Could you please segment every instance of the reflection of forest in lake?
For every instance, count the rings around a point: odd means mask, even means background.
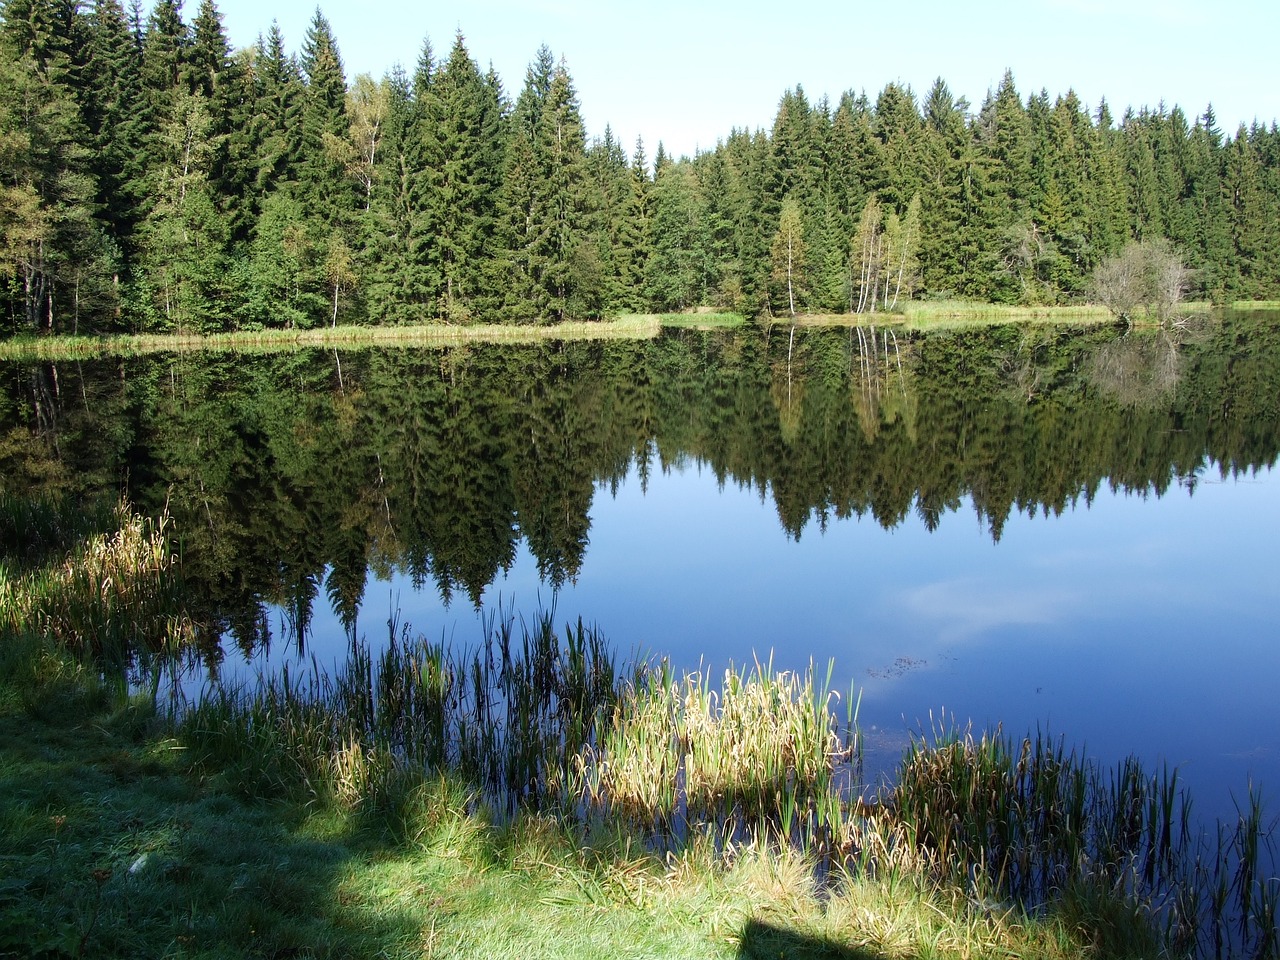
[[[204,610],[248,651],[267,641],[265,609],[278,604],[303,628],[322,590],[342,620],[353,622],[370,576],[405,571],[418,583],[473,600],[513,561],[522,538],[549,585],[575,578],[586,561],[594,489],[693,459],[727,481],[767,492],[788,535],[796,539],[841,517],[870,517],[886,528],[919,521],[930,529],[967,502],[996,539],[1013,513],[1058,513],[1104,487],[1161,494],[1173,483],[1193,484],[1211,463],[1231,472],[1272,465],[1280,448],[1280,338],[1273,319],[1230,315],[1191,329],[1070,331],[1010,326],[925,335],[854,329],[800,330],[789,358],[787,330],[665,334],[655,341],[497,346],[252,356],[200,354],[94,362],[4,366],[0,413],[0,463],[5,487],[12,492],[125,488],[141,510],[157,513],[166,502],[176,521]]]

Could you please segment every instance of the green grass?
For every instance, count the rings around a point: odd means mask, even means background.
[[[1056,324],[1083,325],[1115,322],[1112,314],[1101,306],[1046,306],[1034,307],[992,304],[969,301],[909,301],[901,304],[893,311],[869,313],[801,314],[793,319],[797,327],[896,327],[912,330],[953,329],[1014,323],[1051,325]],[[785,316],[772,317],[772,324],[785,326],[792,324],[792,318]]]
[[[746,325],[746,318],[736,313],[697,310],[691,313],[659,314],[657,319],[663,327],[680,328],[688,328],[704,330],[723,328],[737,328]]]
[[[911,882],[852,885],[833,896],[814,885],[811,864],[795,852],[744,844],[728,860],[707,836],[668,856],[654,854],[623,830],[571,830],[556,818],[528,814],[498,825],[472,790],[450,776],[419,771],[406,786],[402,829],[388,831],[384,817],[358,805],[270,791],[250,798],[220,770],[197,763],[145,701],[123,701],[85,675],[38,715],[23,709],[12,673],[0,671],[0,814],[6,844],[0,858],[0,957],[579,957],[622,956],[720,958],[785,955],[795,957],[956,957],[999,953],[1030,957],[1081,957],[1082,941],[1056,922],[1026,927],[1009,916],[978,911]]]
[[[288,351],[304,347],[354,349],[385,347],[449,346],[470,343],[533,343],[554,340],[632,339],[654,337],[662,324],[655,315],[629,315],[610,320],[571,322],[549,325],[519,324],[482,324],[462,326],[432,324],[413,326],[347,326],[286,330],[243,331],[203,335],[186,333],[47,337],[20,336],[0,341],[0,359],[83,359],[106,356],[129,356],[160,352],[211,351],[258,353]]]
[[[1240,311],[1280,311],[1280,301],[1235,301],[1232,305],[1232,309]]]
[[[922,301],[905,304],[903,312],[903,324],[909,328],[919,330],[1014,323],[1053,324],[1100,324],[1114,322],[1114,317],[1105,307],[1089,305],[1079,306],[1049,306],[1033,307],[976,303],[963,301]]]
[[[80,610],[94,576],[65,571],[110,560],[113,579],[132,561],[137,584],[165,583],[173,575],[165,528],[119,511],[116,533],[90,533],[62,559],[47,559],[6,579],[0,662],[0,957],[158,956],[713,957],[1130,957],[1211,953],[1216,942],[1235,955],[1275,956],[1278,889],[1266,873],[1272,828],[1255,797],[1214,837],[1192,837],[1176,777],[1148,774],[1135,761],[1105,771],[1044,737],[1020,741],[941,730],[907,752],[893,792],[869,805],[843,789],[857,759],[856,705],[813,675],[778,674],[766,664],[712,678],[654,667],[619,669],[598,632],[579,624],[557,631],[550,616],[492,623],[480,651],[452,650],[393,627],[386,651],[376,657],[360,649],[336,675],[313,669],[163,709],[100,653],[102,634],[128,636],[132,606],[81,616],[75,629],[51,629],[36,611]],[[137,617],[165,634],[170,652],[191,642],[179,594],[147,586]]]

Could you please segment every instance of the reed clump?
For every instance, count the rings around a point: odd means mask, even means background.
[[[1280,886],[1273,874],[1280,861],[1271,838],[1276,822],[1266,820],[1260,799],[1252,790],[1235,823],[1219,824],[1215,834],[1196,828],[1189,794],[1179,786],[1176,771],[1148,772],[1136,757],[1108,769],[1064,747],[1063,741],[1040,735],[1017,740],[1002,735],[941,728],[911,743],[887,800],[899,828],[921,852],[937,880],[969,891],[972,896],[1014,903],[1034,913],[1066,912],[1085,917],[1094,930],[1124,929],[1141,938],[1149,924],[1172,949],[1189,955],[1275,957]]]
[[[138,657],[173,656],[194,645],[200,632],[185,610],[185,592],[170,519],[162,515],[157,521],[133,514],[123,502],[116,507],[110,532],[92,534],[76,546],[60,561],[12,574],[0,566],[0,626],[11,635],[28,633],[41,636],[72,655],[118,666],[132,664]],[[38,549],[46,553],[62,536],[56,529]]]
[[[858,748],[852,713],[842,728],[829,705],[833,699],[828,685],[818,689],[812,667],[804,674],[777,672],[757,662],[750,671],[727,669],[720,684],[713,688],[707,672],[699,671],[676,678],[664,663],[644,676],[643,682],[626,690],[595,747],[577,758],[572,780],[578,797],[586,804],[682,840],[693,831],[710,826],[729,838],[770,837],[799,840],[813,852],[829,853],[843,820],[841,797],[855,779]]]

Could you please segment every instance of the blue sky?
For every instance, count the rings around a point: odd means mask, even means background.
[[[769,127],[783,91],[801,85],[811,100],[854,88],[875,96],[887,82],[906,83],[921,97],[938,75],[957,93],[977,105],[1009,68],[1023,97],[1044,87],[1053,96],[1072,88],[1092,108],[1104,96],[1118,119],[1127,106],[1178,105],[1195,117],[1211,102],[1225,132],[1256,119],[1268,125],[1280,117],[1280,74],[1273,48],[1280,31],[1280,5],[1273,0],[1012,0],[802,3],[651,0],[622,4],[568,0],[505,0],[464,4],[417,3],[400,0],[329,0],[320,4],[337,37],[349,79],[364,71],[379,77],[397,61],[411,71],[426,37],[439,55],[446,55],[459,29],[482,69],[492,63],[511,98],[519,93],[529,61],[542,43],[564,58],[577,87],[589,135],[600,137],[608,123],[628,150],[641,135],[651,158],[659,138],[675,156],[713,147],[733,128]],[[245,0],[219,0],[225,27],[233,46],[249,45],[277,19],[290,49],[297,50],[316,7],[314,0],[289,0],[267,4]],[[185,17],[193,18],[197,0],[186,0]]]

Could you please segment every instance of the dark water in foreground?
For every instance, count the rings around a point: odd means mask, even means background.
[[[1108,329],[1072,334],[1005,327],[913,338],[870,331],[802,331],[788,361],[786,333],[668,334],[656,342],[238,357],[156,357],[106,363],[0,367],[4,482],[9,490],[126,488],[140,508],[158,511],[166,499],[186,542],[203,614],[226,631],[222,675],[245,676],[300,655],[340,659],[352,634],[381,643],[389,618],[469,647],[483,640],[485,617],[555,605],[559,618],[594,621],[621,650],[712,670],[771,659],[776,669],[834,668],[834,687],[860,700],[872,778],[893,762],[909,734],[941,720],[1021,733],[1044,728],[1107,762],[1130,753],[1178,765],[1202,812],[1228,814],[1251,780],[1268,796],[1280,783],[1280,727],[1273,704],[1280,671],[1280,477],[1280,323],[1232,315],[1193,330],[1131,334]]]

